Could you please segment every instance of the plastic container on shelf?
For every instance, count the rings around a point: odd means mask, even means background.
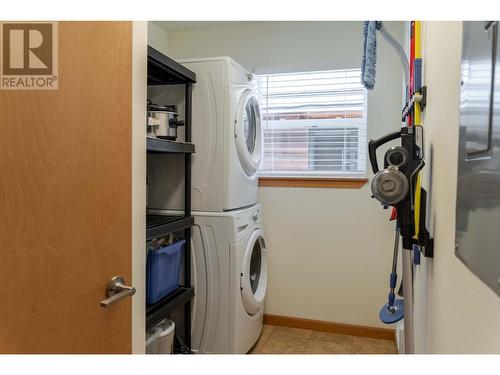
[[[154,304],[172,292],[178,287],[179,277],[182,261],[182,256],[186,241],[180,240],[170,245],[154,250],[149,250],[147,257],[147,270],[146,275],[147,281],[146,290],[146,300],[147,304]]]

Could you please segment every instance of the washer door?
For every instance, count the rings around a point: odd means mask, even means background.
[[[262,309],[266,293],[267,283],[267,270],[266,247],[262,231],[257,229],[251,235],[244,254],[241,274],[240,279],[241,295],[244,307],[249,315],[253,315],[257,313]]]
[[[248,176],[252,176],[257,172],[262,156],[262,131],[261,116],[257,96],[249,89],[242,94],[239,102],[236,114],[235,123],[235,139],[237,152],[242,168]]]

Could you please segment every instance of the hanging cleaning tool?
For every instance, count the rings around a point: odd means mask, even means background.
[[[390,290],[388,298],[388,303],[383,306],[380,311],[379,316],[381,321],[386,324],[392,324],[397,322],[404,318],[404,301],[401,299],[395,299],[395,290],[397,282],[397,263],[399,248],[399,240],[400,234],[398,225],[396,224],[394,244],[394,248],[392,266],[390,277]]]
[[[408,127],[421,125],[421,117],[422,111],[426,106],[427,89],[423,84],[423,62],[422,58],[421,27],[422,21],[412,21],[410,32],[410,86],[409,97],[403,109],[403,115],[402,120],[407,122]],[[426,258],[432,258],[434,253],[433,248],[433,241],[426,227],[426,216],[427,194],[426,190],[421,187],[421,177],[420,173],[416,176],[414,208],[415,222],[415,233],[414,235],[415,245],[413,249],[413,263],[417,265],[420,264],[420,256],[421,252]],[[417,146],[423,158],[423,131],[421,136],[417,135]]]
[[[373,90],[375,85],[377,50],[376,34],[382,25],[381,22],[375,21],[367,21],[363,23],[363,37],[364,35],[363,53],[361,67],[361,81],[364,87],[369,90]]]
[[[404,328],[405,352],[409,354],[414,352],[413,337],[413,276],[412,251],[415,240],[415,221],[414,210],[416,178],[419,172],[424,166],[422,146],[418,145],[417,139],[423,139],[423,130],[421,126],[403,127],[398,131],[389,134],[377,140],[370,140],[368,147],[370,162],[375,175],[371,183],[373,197],[380,201],[383,205],[389,205],[395,208],[397,212],[397,223],[402,239],[403,288],[404,302]],[[400,139],[400,145],[391,148],[384,153],[384,169],[379,170],[376,151],[381,146],[396,139]],[[384,320],[390,317],[384,315]]]
[[[414,196],[417,173],[424,167],[424,162],[421,156],[424,152],[419,152],[416,141],[417,136],[422,130],[421,125],[413,127],[403,127],[398,131],[389,134],[377,140],[370,140],[368,147],[370,163],[375,174],[371,183],[373,197],[380,201],[383,205],[389,205],[396,209],[397,215],[396,221],[402,240],[402,249],[404,310],[405,350],[407,354],[413,353],[413,266],[411,257],[413,246],[415,242],[414,235],[415,235]],[[379,147],[395,139],[400,139],[400,146],[395,146],[386,151],[384,158],[384,169],[379,170],[376,152]],[[382,321],[392,322],[397,320],[400,316],[400,310],[394,309],[393,314],[389,314],[390,303],[383,307],[379,315]],[[395,282],[391,281],[391,289]]]
[[[407,57],[402,47],[391,34],[387,32],[381,21],[365,21],[363,24],[363,35],[364,39],[362,60],[361,67],[361,81],[364,87],[369,90],[373,90],[375,86],[377,51],[376,33],[379,31],[387,42],[394,48],[400,58],[405,79],[406,88],[408,92],[410,82],[409,71],[409,65]]]

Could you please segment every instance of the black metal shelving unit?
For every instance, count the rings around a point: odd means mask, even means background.
[[[160,321],[170,312],[177,307],[183,305],[187,304],[194,296],[194,288],[179,287],[179,288],[155,304],[147,307],[146,312],[146,326],[152,326]]]
[[[191,228],[194,223],[194,219],[191,215],[191,154],[195,152],[195,146],[191,142],[192,85],[196,82],[196,75],[191,71],[148,45],[147,80],[147,85],[185,85],[185,142],[180,142],[147,138],[147,154],[184,154],[185,189],[184,216],[147,215],[146,230],[146,236],[148,240],[171,233],[183,230],[186,241],[184,253],[184,285],[158,302],[146,307],[146,330],[159,322],[175,309],[184,306],[184,340],[189,352],[191,347],[191,301],[195,293],[194,289],[191,285]]]
[[[195,153],[195,147],[193,143],[179,142],[159,139],[147,138],[147,149],[148,153],[163,154],[180,154]]]
[[[155,215],[147,215],[146,220],[146,237],[148,241],[160,236],[178,231],[183,229],[187,229],[191,227],[194,223],[194,218],[191,216],[177,216]]]

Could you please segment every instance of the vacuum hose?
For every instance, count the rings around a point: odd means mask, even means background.
[[[410,80],[409,73],[410,69],[408,59],[403,48],[390,33],[388,33],[381,22],[379,29],[380,32],[384,38],[395,50],[398,54],[400,58],[405,78],[405,82],[407,89],[410,84]]]

